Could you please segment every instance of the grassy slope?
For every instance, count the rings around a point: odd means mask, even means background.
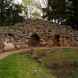
[[[34,58],[35,56],[41,59],[42,57],[42,62],[41,60],[42,64],[43,64],[47,66],[52,72],[52,75],[53,73],[56,77],[57,75],[57,78],[78,78],[78,49],[72,48],[63,48],[65,49],[61,48],[54,48],[46,50],[42,49],[35,49],[37,50],[33,53],[35,54]]]
[[[78,78],[78,49],[70,49],[64,48],[66,49],[56,49],[54,53],[54,50],[53,52],[48,54],[46,57],[46,59],[42,62],[46,62],[44,63],[50,66],[55,65],[49,69],[53,68],[52,69],[52,72],[56,72],[55,73],[55,75],[59,76],[59,78]],[[53,70],[54,70],[55,71],[53,71]]]
[[[47,69],[42,66],[41,66],[34,60],[29,56],[25,55],[16,54],[14,55],[8,56],[8,57],[2,60],[0,60],[0,78],[56,78],[50,74]]]
[[[47,69],[39,64],[29,56],[25,55],[15,54],[17,55],[12,55],[0,61],[0,78],[58,78],[59,75],[59,78],[78,78],[78,49],[70,49],[64,48],[66,49],[57,49],[47,50],[49,51],[42,49],[36,49],[37,55],[37,56],[41,56],[44,55],[44,52],[48,52],[50,51],[52,52],[48,53],[42,62],[43,63],[46,65],[46,64],[53,65],[54,63],[54,68],[50,68],[52,69],[52,74],[53,72],[54,76],[49,73],[48,73]]]
[[[49,53],[48,54],[46,58],[48,59],[46,60],[53,60],[54,62],[54,60],[58,62],[66,61],[70,61],[74,62],[74,61],[78,62],[78,49],[70,48],[66,48],[62,49],[56,49]]]

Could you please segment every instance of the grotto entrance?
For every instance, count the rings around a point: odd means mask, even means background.
[[[60,46],[60,35],[59,34],[55,34],[54,37],[54,46]]]
[[[40,46],[40,36],[36,33],[31,33],[33,34],[29,37],[31,37],[29,41],[30,45],[31,46],[35,47]]]

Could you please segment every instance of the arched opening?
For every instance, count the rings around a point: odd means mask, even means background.
[[[54,46],[60,46],[60,35],[56,34],[54,36]]]
[[[33,33],[31,36],[31,38],[29,42],[30,44],[30,46],[35,46],[35,47],[40,45],[40,38],[38,34],[37,33]]]

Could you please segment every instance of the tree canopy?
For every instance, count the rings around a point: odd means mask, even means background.
[[[22,11],[22,6],[20,5],[13,4],[13,0],[0,0],[0,24],[2,25],[6,24],[4,25],[12,23],[13,25],[16,21],[17,22],[21,20],[18,20],[20,16],[19,17],[19,13],[23,12]]]
[[[46,18],[47,16],[48,20],[52,20],[54,18],[58,18],[59,20],[59,17],[64,17],[67,21],[65,22],[69,23],[73,23],[77,25],[78,25],[78,0],[48,0],[48,6],[45,8],[40,8],[40,9],[44,10],[39,12],[43,12],[43,16],[44,14],[43,18]],[[18,5],[19,4],[15,4],[14,5],[13,0],[0,0],[0,23],[1,25],[6,24],[11,24],[9,23],[13,24],[23,20],[23,17],[19,16],[19,13],[22,13],[23,8],[22,10],[22,4]],[[33,1],[31,0],[23,0],[23,2],[25,6],[30,5],[32,5],[32,3],[35,3],[34,0]],[[27,8],[26,6],[25,10]],[[46,0],[43,1],[45,2]]]

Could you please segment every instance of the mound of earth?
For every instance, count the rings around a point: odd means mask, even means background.
[[[70,26],[63,25],[53,24],[47,21],[42,20],[38,20],[38,19],[36,20],[26,20],[26,22],[17,24],[13,26],[8,26],[0,27],[0,48],[4,48],[5,45],[6,47],[5,43],[9,44],[8,45],[10,44],[12,47],[13,48],[20,48],[33,47],[37,47],[35,46],[40,47],[78,47],[78,38],[77,34],[78,36],[78,32],[77,30],[73,30]]]

